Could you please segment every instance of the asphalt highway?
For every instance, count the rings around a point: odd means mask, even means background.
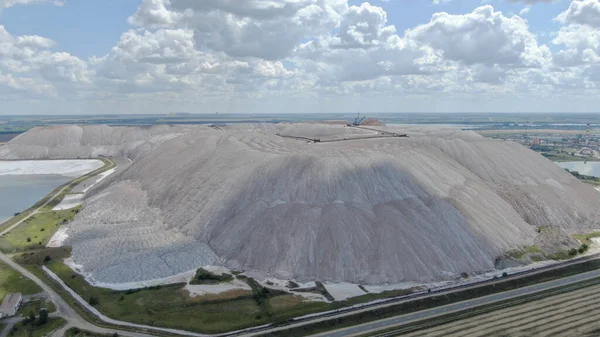
[[[439,316],[455,312],[462,311],[493,303],[527,295],[591,279],[600,277],[600,270],[593,271],[568,277],[504,292],[459,302],[443,306],[381,320],[317,335],[320,337],[337,337],[356,336],[387,329],[406,324],[433,318]]]

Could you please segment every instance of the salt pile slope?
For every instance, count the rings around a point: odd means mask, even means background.
[[[120,156],[134,158],[141,154],[149,151],[162,142],[182,134],[186,128],[179,126],[125,127],[112,127],[104,125],[91,125],[85,126],[71,125],[38,127],[13,139],[8,147],[0,147],[0,158],[9,159],[46,159],[69,158],[85,158],[103,156]]]
[[[332,142],[310,143],[277,135],[316,138],[323,140],[378,136],[374,131],[331,125],[281,124],[277,125],[238,125],[215,129],[203,126],[146,130],[110,128],[110,133],[136,135],[107,146],[107,139],[97,138],[100,145],[87,141],[57,153],[63,157],[73,153],[93,155],[133,153],[137,159],[129,168],[95,191],[86,201],[86,207],[68,227],[66,244],[73,246],[73,258],[96,282],[111,283],[133,282],[166,277],[207,264],[222,264],[232,268],[257,271],[279,277],[312,280],[342,281],[371,284],[438,280],[465,272],[480,272],[493,269],[495,259],[509,249],[533,244],[539,239],[536,227],[553,228],[564,235],[561,239],[567,246],[573,243],[566,234],[597,227],[599,203],[596,192],[544,158],[517,144],[483,138],[475,133],[429,127],[376,128],[392,132],[408,133],[410,138],[379,138]],[[51,136],[51,130],[41,128],[17,138],[0,152],[3,157],[46,156],[53,151],[34,140]],[[151,142],[138,135],[147,132]],[[90,139],[84,129],[80,139]]]

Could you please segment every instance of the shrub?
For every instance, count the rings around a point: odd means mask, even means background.
[[[290,288],[297,288],[300,286],[297,283],[291,280],[289,280],[287,284],[287,287]]]
[[[42,325],[47,323],[48,321],[48,313],[47,309],[43,308],[39,310],[39,316],[37,322],[38,325]]]
[[[503,272],[502,275],[502,277],[507,277],[508,275],[508,273],[507,272]]]
[[[220,275],[216,275],[211,273],[203,268],[199,268],[196,273],[190,284],[213,284],[225,282],[229,282],[233,280],[233,276],[230,274],[224,273]]]
[[[26,242],[31,242],[31,238],[29,236],[26,240]]]
[[[99,305],[99,301],[98,298],[94,296],[90,296],[88,300],[88,303],[93,306],[97,305],[98,303]]]

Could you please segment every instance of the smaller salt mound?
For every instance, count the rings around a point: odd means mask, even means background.
[[[184,133],[187,128],[180,126],[124,127],[115,127],[104,125],[88,125],[84,126],[74,125],[37,127],[15,138],[8,144],[0,148],[0,158],[7,159],[18,159],[22,158],[35,159],[80,158],[89,158],[103,156],[115,156],[135,158],[142,154],[150,151],[164,141],[174,138]]]

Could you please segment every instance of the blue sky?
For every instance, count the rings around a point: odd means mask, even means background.
[[[452,0],[436,5],[433,1],[375,0],[368,3],[354,0],[234,0],[186,2],[181,0],[0,0],[0,58],[0,98],[3,107],[0,113],[56,113],[164,112],[175,111],[207,112],[217,109],[239,112],[352,112],[358,108],[379,111],[512,111],[552,110],[595,111],[598,102],[600,39],[600,0],[513,1],[505,0]],[[290,11],[281,10],[287,4]]]

